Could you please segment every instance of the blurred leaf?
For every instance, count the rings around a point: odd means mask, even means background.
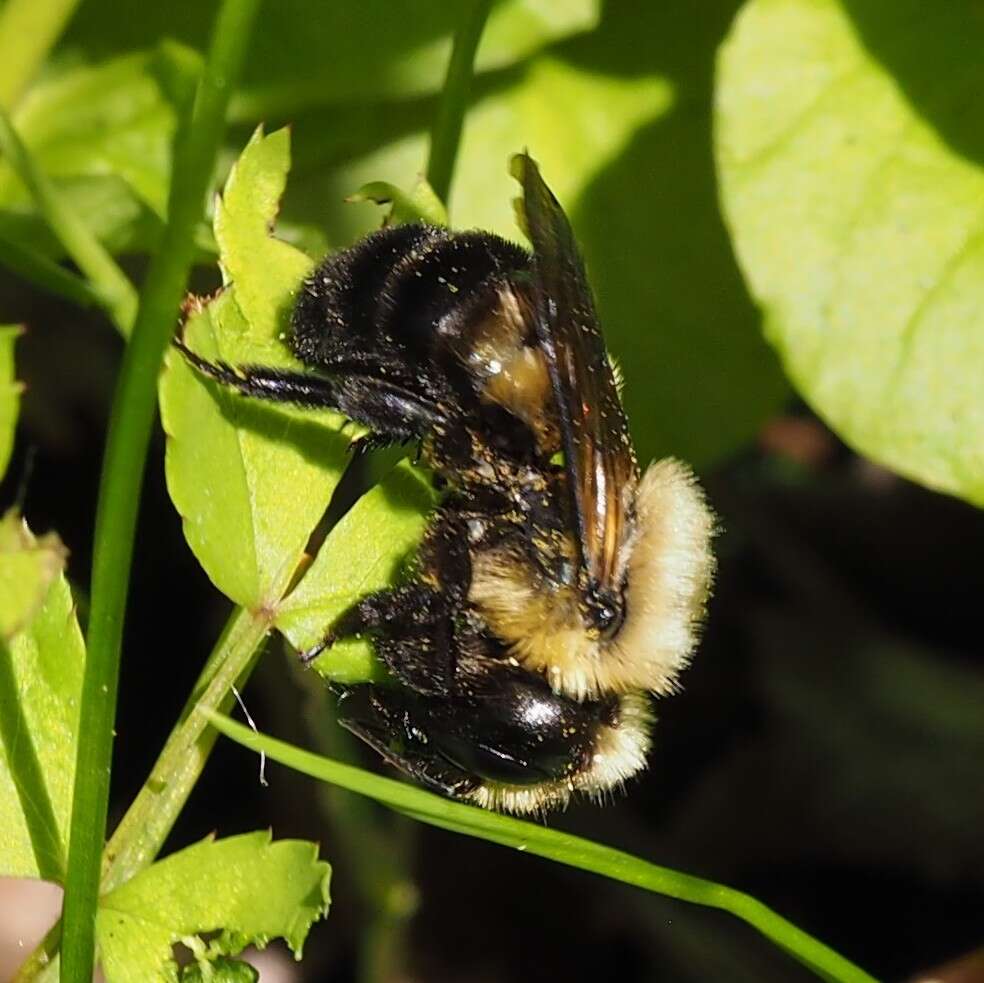
[[[28,247],[20,240],[8,240],[0,230],[0,265],[26,281],[46,291],[83,307],[102,307],[105,303],[105,297],[85,279],[65,268],[44,254]]]
[[[565,203],[575,200],[596,172],[621,151],[638,127],[668,110],[674,95],[666,81],[653,75],[630,79],[606,78],[546,56],[537,59],[510,84],[481,98],[466,118],[449,208],[455,227],[487,229],[515,240],[520,239],[511,208],[516,189],[506,170],[511,151],[527,147],[540,164],[555,194]],[[380,179],[401,186],[409,175],[419,172],[426,157],[427,135],[423,130],[350,163],[343,164],[319,182],[321,188],[342,189],[361,186],[368,179]],[[373,228],[372,217],[344,206],[342,194],[309,191],[308,197],[323,196],[327,227],[341,230],[354,239]]]
[[[263,947],[274,937],[283,937],[298,959],[311,924],[328,911],[330,866],[317,859],[317,845],[292,839],[272,842],[270,832],[255,832],[220,840],[205,840],[159,861],[100,899],[95,925],[102,965],[108,983],[145,983],[150,980],[178,980],[178,970],[171,947],[178,942],[205,944],[189,937],[221,930],[221,935],[206,945],[205,960],[237,954],[250,943]]]
[[[18,105],[13,121],[33,158],[93,234],[113,253],[148,250],[156,244],[165,211],[170,175],[172,142],[180,109],[192,96],[199,65],[197,53],[167,41],[151,51],[129,54],[98,65],[75,65],[57,68],[35,85]],[[6,161],[0,160],[0,236],[23,247],[59,259],[64,250],[37,213],[30,195]]]
[[[231,107],[234,120],[256,122],[276,116],[290,118],[300,107],[437,92],[442,83],[451,47],[451,34],[459,19],[458,6],[434,0],[380,0],[327,4],[312,0],[294,0],[290,3],[267,5],[261,13],[245,72],[244,88]],[[93,59],[151,44],[164,35],[176,38],[201,48],[207,35],[211,4],[182,0],[141,11],[140,17],[121,17],[113,0],[93,0],[80,8],[65,37],[64,48],[82,47]],[[492,12],[476,62],[480,72],[508,66],[555,40],[592,27],[597,21],[598,0],[502,0]]]
[[[84,645],[75,614],[75,606],[63,571],[66,552],[55,535],[35,538],[17,515],[10,511],[0,522],[0,830],[0,874],[62,880],[74,775],[78,718],[84,660]]]
[[[948,661],[945,655],[877,636],[841,639],[837,673],[831,673],[827,661],[835,640],[826,636],[795,656],[774,641],[782,631],[796,630],[777,618],[760,655],[762,688],[787,732],[815,763],[800,778],[804,786],[798,803],[813,812],[809,825],[819,827],[808,839],[816,850],[822,843],[853,862],[923,870],[932,878],[984,881],[984,844],[978,832],[984,827],[984,798],[980,793],[980,767],[984,757],[984,680],[974,666]],[[792,781],[799,767],[791,761],[780,770]],[[922,843],[934,843],[933,850],[913,849]],[[901,814],[907,818],[903,825],[892,820]],[[805,824],[797,823],[801,843]]]
[[[87,227],[112,254],[150,250],[157,243],[162,226],[159,218],[141,202],[125,182],[117,176],[56,179],[52,182],[57,190],[68,199]],[[22,202],[9,207],[0,207],[0,235],[50,258],[62,258],[64,249],[31,203]]]
[[[190,100],[199,67],[196,53],[167,41],[152,51],[128,54],[94,66],[75,66],[38,82],[19,104],[12,121],[38,165],[52,178],[119,176],[149,208],[161,217],[165,215],[170,172],[171,146],[180,108]],[[26,192],[5,163],[0,164],[0,201],[9,206],[27,201]]]
[[[0,479],[5,474],[12,450],[22,388],[21,384],[15,381],[14,346],[21,329],[17,326],[0,326]]]
[[[162,422],[167,435],[166,470],[169,492],[182,519],[189,544],[215,585],[234,601],[249,608],[277,603],[301,559],[307,539],[322,515],[347,460],[347,440],[340,432],[345,420],[338,415],[251,401],[199,377],[174,350],[168,354],[160,388]],[[287,130],[265,137],[257,131],[230,177],[216,223],[221,265],[235,281],[212,300],[190,302],[191,316],[183,331],[186,343],[205,359],[282,366],[293,364],[282,342],[296,290],[312,262],[287,244],[268,238],[289,163]]]
[[[759,335],[756,313],[743,288],[717,208],[710,135],[712,57],[732,15],[733,2],[707,3],[695,19],[692,6],[678,0],[654,6],[607,4],[600,29],[547,50],[511,71],[475,80],[476,101],[466,121],[449,209],[454,227],[484,227],[519,241],[511,204],[517,190],[506,170],[510,154],[527,147],[573,220],[595,289],[608,343],[626,371],[625,402],[642,459],[673,452],[704,467],[743,446],[788,396],[777,361]],[[330,125],[330,115],[297,127],[305,164],[288,192],[287,207],[293,218],[323,222],[334,242],[347,244],[377,224],[376,216],[341,204],[349,190],[371,180],[401,185],[422,167],[426,154],[427,106],[383,104],[347,112],[341,133]]]
[[[436,503],[430,482],[419,470],[404,462],[361,498],[335,526],[297,588],[282,602],[275,623],[297,649],[303,650],[319,642],[334,619],[365,594],[391,585],[401,570],[402,561],[415,549],[422,535],[427,515]],[[366,639],[348,638],[339,641],[314,662],[314,667],[324,676],[340,682],[355,682],[379,677],[382,672]]]
[[[981,234],[984,181],[977,95],[983,79],[976,42],[980,35],[980,6],[967,0],[929,5],[912,2],[838,2],[834,0],[760,0],[747,4],[721,54],[717,107],[717,148],[723,200],[744,272],[767,315],[766,330],[799,390],[841,437],[865,454],[922,483],[984,505],[984,238]]]
[[[931,880],[967,885],[984,883],[984,800],[980,792],[981,762],[984,758],[984,682],[977,668],[870,630],[848,630],[841,610],[830,611],[826,624],[804,632],[804,615],[787,601],[782,608],[753,613],[754,662],[752,672],[758,699],[767,712],[763,726],[735,744],[695,784],[662,836],[671,856],[698,854],[708,863],[737,877],[762,869],[798,868],[807,856],[826,868],[849,864],[868,875],[877,870],[893,877],[914,870]]]

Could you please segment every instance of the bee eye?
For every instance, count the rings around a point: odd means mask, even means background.
[[[619,603],[613,598],[597,591],[591,591],[588,600],[591,624],[603,638],[610,638],[618,632],[624,620],[624,603]]]

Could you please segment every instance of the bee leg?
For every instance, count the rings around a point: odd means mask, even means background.
[[[340,616],[319,643],[301,654],[302,663],[310,662],[338,639],[368,632],[379,632],[375,645],[377,653],[392,673],[406,685],[422,693],[446,692],[454,673],[457,660],[452,636],[453,616],[465,602],[471,576],[471,565],[467,537],[461,517],[452,509],[445,509],[434,518],[420,550],[420,563],[424,579],[395,588],[383,590],[367,595]]]
[[[374,644],[376,653],[393,675],[405,685],[423,693],[442,693],[447,691],[453,677],[456,661],[451,630],[451,620],[446,597],[432,588],[418,582],[368,595],[343,614],[318,644],[300,654],[301,662],[309,663],[338,639],[368,632],[379,632]]]
[[[342,367],[332,366],[340,374],[331,376],[308,372],[298,372],[253,365],[233,366],[223,361],[210,362],[190,350],[181,339],[175,338],[172,343],[195,369],[203,375],[248,397],[316,409],[333,409],[366,426],[385,443],[397,443],[421,437],[437,424],[445,422],[444,417],[432,400],[397,383],[369,374],[361,366],[361,374],[343,373]]]

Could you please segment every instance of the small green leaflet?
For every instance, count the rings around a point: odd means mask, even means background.
[[[274,938],[283,938],[299,960],[309,927],[328,911],[330,866],[317,858],[316,844],[293,840],[272,841],[269,832],[255,832],[219,840],[205,840],[155,863],[101,899],[95,924],[103,971],[109,983],[147,983],[150,979],[179,983],[178,968],[172,957],[172,946],[181,941],[207,961],[236,955],[250,944],[262,947]],[[217,931],[222,933],[207,944],[196,936]]]
[[[420,176],[411,190],[407,192],[389,182],[377,181],[367,183],[345,200],[349,203],[373,202],[378,205],[390,205],[391,209],[384,224],[398,224],[420,223],[443,226],[448,226],[448,217],[444,204],[424,177]]]

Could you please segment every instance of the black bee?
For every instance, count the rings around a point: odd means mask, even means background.
[[[348,686],[340,700],[340,721],[403,771],[434,789],[493,808],[526,813],[565,803],[576,790],[600,797],[645,767],[652,720],[649,694],[669,694],[695,645],[714,564],[709,545],[714,522],[689,468],[669,458],[640,473],[620,399],[616,372],[605,350],[591,294],[570,225],[530,157],[518,155],[512,169],[522,186],[519,216],[533,247],[532,254],[491,234],[413,225],[385,228],[324,262],[307,278],[293,313],[290,345],[306,372],[206,362],[176,342],[200,372],[251,397],[340,410],[369,429],[369,445],[415,440],[446,492],[424,535],[413,581],[363,598],[330,627],[323,643],[303,656],[309,660],[338,638],[367,631],[394,684]]]

